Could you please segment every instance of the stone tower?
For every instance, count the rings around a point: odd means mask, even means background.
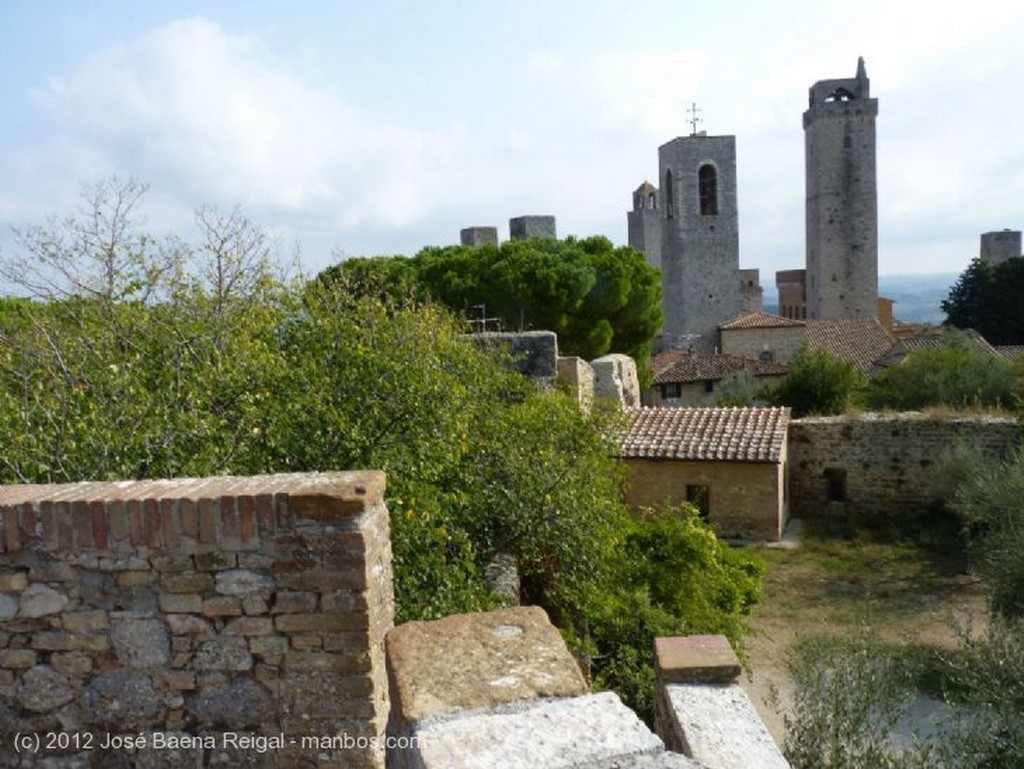
[[[804,113],[806,186],[806,266],[807,318],[878,317],[877,266],[877,204],[875,124],[878,111],[877,99],[871,98],[869,80],[861,57],[855,78],[818,81],[810,89],[809,109]]]
[[[980,237],[980,257],[982,261],[994,264],[999,264],[1011,258],[1019,258],[1022,254],[1022,233],[1018,230],[1003,229],[1005,230],[982,233]]]
[[[628,245],[646,256],[648,264],[654,268],[661,269],[662,231],[661,229],[659,192],[656,187],[646,181],[633,192],[633,209],[627,213]]]
[[[690,136],[676,138],[659,148],[659,167],[662,238],[661,259],[664,311],[663,344],[666,349],[684,349],[691,346],[698,351],[712,351],[717,345],[718,326],[739,316],[742,304],[739,258],[735,136],[709,136],[701,132]]]

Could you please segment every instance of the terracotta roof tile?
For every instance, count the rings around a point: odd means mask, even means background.
[[[724,330],[760,328],[803,327],[806,322],[786,318],[782,316],[769,314],[762,312],[747,312],[719,327]]]
[[[894,337],[874,318],[837,318],[812,320],[806,321],[806,342],[809,349],[823,349],[840,358],[851,361],[861,372],[867,374],[871,372],[875,362],[890,352],[894,343]]]
[[[781,363],[749,359],[729,354],[705,354],[696,353],[682,355],[679,359],[657,372],[652,380],[652,384],[684,383],[721,379],[729,375],[743,371],[748,371],[755,376],[783,376],[789,372],[789,366]]]
[[[628,458],[756,462],[778,463],[785,442],[790,415],[790,408],[664,408],[635,408],[626,410],[628,425],[619,440],[621,457]]]

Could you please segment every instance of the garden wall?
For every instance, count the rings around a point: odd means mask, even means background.
[[[960,444],[978,448],[993,457],[1005,457],[1020,444],[1021,430],[1015,419],[979,416],[943,417],[914,413],[807,418],[792,421],[789,426],[791,514],[796,517],[840,517],[850,515],[922,515],[933,511],[941,495],[941,458],[952,448]]]
[[[383,473],[361,472],[0,488],[0,766],[209,766],[223,758],[231,764],[266,767],[383,767],[383,739],[389,708],[383,642],[393,620],[390,542]]]

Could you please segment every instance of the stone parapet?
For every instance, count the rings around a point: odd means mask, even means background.
[[[727,639],[719,634],[654,639],[657,681],[656,714],[657,731],[669,749],[690,757],[707,769],[737,769],[748,767],[763,769],[790,769],[788,764],[743,689],[736,683],[741,672],[738,660]]]
[[[0,488],[0,742],[9,748],[15,734],[59,735],[47,746],[22,755],[18,767],[77,765],[105,760],[145,766],[173,755],[184,765],[205,765],[218,754],[263,767],[382,767],[388,701],[383,638],[393,622],[390,538],[382,472],[358,472],[7,487]]]

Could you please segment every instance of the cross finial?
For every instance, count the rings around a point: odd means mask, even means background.
[[[691,136],[697,136],[697,127],[698,123],[702,123],[703,119],[698,117],[697,113],[703,111],[692,101],[688,111],[690,117],[688,121],[691,126]]]

